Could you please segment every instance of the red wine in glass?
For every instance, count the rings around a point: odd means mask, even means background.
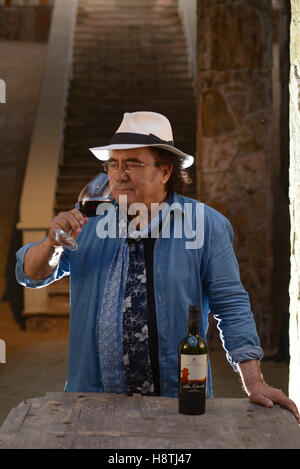
[[[79,209],[84,216],[89,217],[95,217],[97,214],[97,209],[100,204],[107,203],[113,203],[113,201],[109,199],[104,199],[102,200],[90,200],[80,201],[79,204]]]

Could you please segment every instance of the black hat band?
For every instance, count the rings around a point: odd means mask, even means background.
[[[114,144],[144,144],[148,145],[155,144],[166,144],[171,146],[175,146],[173,141],[166,141],[152,134],[147,135],[145,134],[134,133],[118,132],[119,133],[115,133],[111,140],[111,145]]]

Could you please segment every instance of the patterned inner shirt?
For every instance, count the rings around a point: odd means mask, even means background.
[[[129,262],[127,279],[123,304],[123,350],[124,354],[123,359],[125,368],[128,394],[139,393],[143,395],[154,395],[154,387],[149,349],[148,323],[147,320],[147,285],[146,268],[143,241],[134,241],[129,243]]]

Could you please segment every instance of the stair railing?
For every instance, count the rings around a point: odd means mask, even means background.
[[[27,163],[20,204],[20,220],[16,227],[22,231],[23,244],[41,240],[46,237],[49,223],[54,214],[54,206],[58,168],[62,160],[63,135],[66,101],[69,81],[71,77],[73,41],[77,8],[77,0],[55,0],[53,11],[48,43],[46,61],[33,133]],[[39,313],[47,313],[48,297],[48,288],[37,289],[33,290],[24,288],[24,316]]]

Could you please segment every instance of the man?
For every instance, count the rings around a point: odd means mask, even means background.
[[[240,375],[245,389],[251,401],[269,407],[276,403],[289,408],[300,424],[300,417],[296,406],[284,393],[265,384],[259,370],[259,361],[263,355],[250,306],[248,295],[241,284],[237,262],[232,247],[233,232],[229,221],[214,209],[179,194],[185,182],[182,169],[193,164],[193,157],[182,152],[174,146],[171,125],[166,117],[152,112],[124,113],[123,120],[110,145],[91,149],[97,158],[105,162],[113,193],[117,215],[107,221],[117,223],[122,214],[122,200],[126,198],[129,214],[131,206],[145,207],[148,219],[140,218],[136,228],[140,236],[136,239],[133,233],[115,237],[102,236],[99,230],[100,217],[88,218],[76,209],[60,213],[50,222],[48,235],[45,240],[25,246],[17,252],[16,278],[22,285],[32,288],[42,287],[70,273],[70,293],[71,309],[68,377],[64,391],[75,392],[118,392],[130,395],[137,392],[146,395],[177,396],[178,362],[178,345],[187,334],[189,305],[200,305],[199,333],[204,339],[207,331],[209,310],[217,318],[223,344],[229,362]],[[63,250],[57,243],[55,234],[58,229],[72,232],[78,243],[78,251]],[[191,229],[196,223],[204,235],[198,242],[189,244]],[[207,396],[212,397],[210,367],[208,373]],[[151,212],[153,205],[165,207],[162,211]],[[168,219],[169,236],[162,236],[166,223]],[[181,222],[190,229],[179,230]],[[151,237],[152,229],[160,237]],[[176,207],[171,214],[170,207]]]

